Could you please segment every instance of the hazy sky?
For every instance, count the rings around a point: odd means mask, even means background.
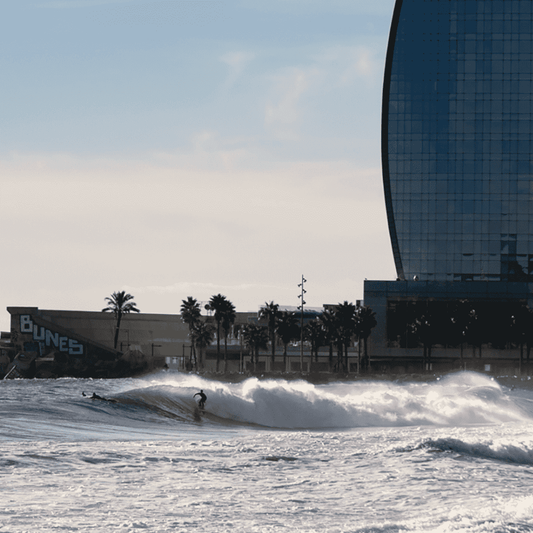
[[[9,329],[8,306],[100,311],[105,305],[104,297],[120,289],[131,293],[143,313],[179,313],[180,301],[190,295],[203,301],[220,292],[233,301],[239,311],[257,310],[265,301],[297,306],[301,274],[305,275],[308,307],[362,298],[363,279],[395,279],[381,181],[380,128],[382,78],[393,0],[7,0],[0,2],[0,211],[3,253],[0,298],[0,329]]]

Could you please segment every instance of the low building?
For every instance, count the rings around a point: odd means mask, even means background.
[[[35,307],[7,307],[11,317],[11,331],[2,334],[3,339],[0,363],[7,362],[0,369],[5,375],[9,366],[13,377],[20,375],[46,377],[50,376],[109,377],[129,375],[166,366],[181,370],[190,370],[194,368],[194,355],[189,337],[189,329],[179,315],[135,313],[126,314],[122,317],[116,350],[114,344],[116,320],[112,313],[62,310],[46,310]],[[238,371],[240,365],[234,362],[244,353],[245,357],[248,352],[236,346],[239,342],[234,339],[229,341],[228,354],[231,361],[230,370]],[[206,350],[206,370],[216,370],[216,346],[209,346]],[[244,324],[257,319],[257,313],[237,313],[236,324]],[[203,316],[202,319],[214,323],[214,316]]]
[[[376,312],[377,325],[369,339],[369,347],[373,371],[385,370],[389,372],[408,373],[432,370],[439,372],[462,369],[513,374],[520,374],[529,363],[527,345],[531,346],[533,338],[527,326],[528,322],[518,325],[519,314],[525,311],[527,320],[531,320],[528,308],[533,309],[533,284],[517,282],[469,281],[462,282],[412,281],[377,281],[365,280],[365,303]],[[427,321],[429,331],[426,339],[414,330],[413,325],[420,319]],[[464,306],[472,315],[461,328],[460,306]]]
[[[73,376],[110,377],[130,374],[164,366],[167,357],[183,357],[188,349],[188,330],[179,315],[139,314],[126,314],[122,318],[116,350],[113,346],[116,322],[113,313],[55,310],[43,310],[36,307],[7,307],[11,315],[10,352],[11,359],[20,354],[30,358],[33,368],[23,369],[31,375],[69,375]]]
[[[35,307],[7,307],[11,317],[11,331],[2,333],[2,354],[5,364],[0,367],[0,376],[17,377],[53,377],[62,376],[85,377],[121,377],[162,368],[184,371],[199,370],[195,358],[201,356],[192,349],[188,328],[179,315],[132,313],[122,316],[116,350],[114,344],[116,320],[112,313],[62,310],[46,310]],[[283,346],[277,345],[275,360],[271,359],[271,347],[263,347],[253,359],[238,332],[242,325],[256,323],[266,328],[266,321],[258,320],[258,312],[236,313],[233,335],[228,336],[226,349],[224,339],[220,338],[220,351],[217,350],[216,333],[211,344],[204,349],[202,354],[203,371],[235,373],[306,373],[336,371],[337,353],[332,364],[328,346],[323,346],[314,358],[306,342],[302,351],[297,341],[287,347],[287,356],[283,357]],[[350,350],[348,368],[352,374],[358,370],[358,348],[355,344]],[[304,314],[304,324],[317,317],[319,310],[308,309]],[[216,332],[216,323],[213,315],[200,317],[211,324]]]

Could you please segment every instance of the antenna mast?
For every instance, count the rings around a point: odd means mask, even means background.
[[[303,372],[303,357],[304,347],[303,343],[304,337],[303,323],[304,319],[304,306],[306,303],[304,300],[304,295],[307,291],[304,289],[304,285],[307,281],[302,274],[302,282],[297,286],[301,288],[301,293],[297,296],[302,300],[298,308],[301,312],[300,323],[301,328],[300,343],[300,371]]]

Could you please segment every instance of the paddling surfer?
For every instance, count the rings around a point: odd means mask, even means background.
[[[114,403],[117,401],[113,399],[111,399],[105,398],[100,396],[93,392],[92,396],[89,396],[84,393],[86,392],[82,392],[82,396],[87,397],[94,400],[99,400],[106,401]]]
[[[203,390],[199,390],[201,391],[197,393],[193,396],[193,398],[198,395],[199,397],[200,395],[200,401],[199,399],[198,405],[200,409],[204,409],[205,407],[205,403],[207,399],[207,397],[204,393]]]

